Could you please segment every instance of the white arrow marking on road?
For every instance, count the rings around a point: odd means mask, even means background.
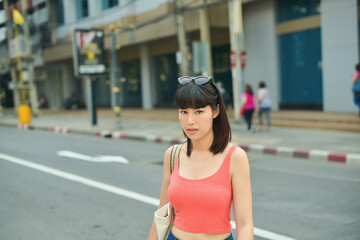
[[[121,156],[113,156],[101,155],[94,157],[82,154],[64,150],[65,151],[59,151],[58,150],[57,155],[70,158],[73,158],[85,161],[96,162],[102,163],[109,162],[116,162],[126,164],[130,163],[129,162],[127,159]]]
[[[159,206],[159,199],[158,199],[117,187],[96,181],[83,177],[48,167],[8,155],[0,153],[0,159],[1,159],[21,165],[56,176],[76,182],[99,189],[105,191],[142,202],[155,206]],[[282,235],[269,231],[262,229],[254,227],[254,234],[259,237],[271,240],[296,240],[293,238]],[[236,230],[235,222],[231,221],[232,228]]]

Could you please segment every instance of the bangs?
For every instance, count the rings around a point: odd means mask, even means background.
[[[191,82],[185,85],[179,85],[175,95],[175,104],[178,109],[186,109],[190,108],[194,109],[203,108],[210,104],[212,108],[217,105],[217,99],[218,97],[214,88],[209,84],[198,85],[193,82]]]

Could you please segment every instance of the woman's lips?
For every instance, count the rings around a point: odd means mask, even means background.
[[[190,134],[195,134],[198,130],[199,129],[189,128],[188,127],[187,132]]]

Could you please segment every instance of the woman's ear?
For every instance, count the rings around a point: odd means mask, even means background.
[[[220,110],[219,105],[218,103],[217,106],[216,110],[213,111],[213,119],[214,119],[220,114]]]

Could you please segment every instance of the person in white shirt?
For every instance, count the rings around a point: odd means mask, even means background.
[[[265,114],[267,123],[267,130],[270,131],[271,123],[270,115],[271,109],[271,99],[270,94],[267,88],[266,89],[266,84],[262,81],[260,82],[259,83],[258,97],[259,107],[259,111],[258,115],[259,119],[259,130],[262,131],[263,129],[263,122],[262,115]]]

